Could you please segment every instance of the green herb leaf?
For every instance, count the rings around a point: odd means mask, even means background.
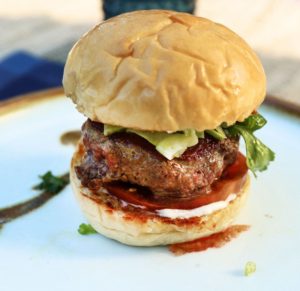
[[[44,174],[45,175],[39,176],[42,181],[40,184],[34,186],[33,189],[36,190],[42,190],[55,194],[59,193],[68,183],[69,185],[69,176],[68,174],[58,177],[59,176],[54,176],[51,171],[49,171]]]
[[[225,129],[231,135],[237,136],[240,135],[242,136],[245,142],[246,148],[246,159],[248,168],[255,174],[256,171],[262,171],[266,170],[270,162],[275,159],[275,153],[265,145],[257,138],[253,134],[254,131],[261,128],[266,124],[266,120],[262,116],[258,114],[254,114],[249,117],[243,122],[239,122]]]
[[[81,223],[78,229],[78,233],[82,235],[85,235],[94,234],[98,232],[89,224],[82,223],[82,225]]]
[[[205,130],[205,132],[213,137],[218,140],[222,140],[226,138],[226,135],[223,129],[220,126],[215,129],[213,130]]]
[[[267,122],[265,118],[261,115],[257,113],[258,114],[253,114],[251,115],[242,122],[237,122],[236,125],[240,125],[248,129],[249,131],[253,132],[263,127]]]

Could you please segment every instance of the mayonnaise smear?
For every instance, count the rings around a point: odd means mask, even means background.
[[[230,194],[225,201],[220,201],[212,203],[196,208],[188,210],[180,209],[164,209],[158,210],[156,211],[159,216],[171,218],[173,219],[178,218],[190,218],[195,216],[199,216],[208,215],[218,210],[226,208],[230,202],[234,200],[237,196],[236,194]]]

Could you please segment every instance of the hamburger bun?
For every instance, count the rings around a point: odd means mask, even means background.
[[[89,189],[83,186],[77,177],[75,171],[75,167],[80,164],[83,155],[82,146],[82,141],[80,141],[71,163],[70,179],[73,190],[81,208],[87,219],[96,231],[105,236],[128,245],[141,246],[146,246],[165,245],[189,241],[219,232],[227,228],[234,220],[245,202],[250,182],[249,175],[243,186],[239,193],[236,193],[237,197],[224,208],[216,211],[208,215],[183,219],[173,219],[164,217],[154,214],[139,214],[138,208],[128,211],[119,207],[115,208],[111,205],[109,205],[102,200],[100,192],[96,195]]]
[[[65,68],[63,83],[65,92],[77,105],[78,110],[94,121],[135,129],[171,132],[188,129],[200,131],[215,128],[224,122],[230,125],[238,121],[242,121],[258,108],[265,96],[266,80],[263,68],[257,56],[244,40],[227,28],[210,20],[187,14],[169,11],[151,10],[133,12],[121,15],[99,24],[87,33],[78,41],[69,54]]]

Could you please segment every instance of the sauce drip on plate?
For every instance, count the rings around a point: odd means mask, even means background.
[[[3,208],[0,208],[0,229],[6,223],[11,221],[32,211],[42,206],[49,200],[58,194],[58,193],[44,191],[36,196],[26,201],[18,203],[14,205]],[[68,131],[61,135],[60,139],[61,143],[65,145],[69,144],[76,145],[81,135],[81,131]],[[69,180],[69,172],[59,177],[64,180]]]
[[[79,140],[81,136],[81,132],[77,130],[73,130],[75,131],[68,131],[64,133],[60,136],[60,141],[63,145],[67,145],[71,144],[75,146]]]
[[[3,224],[11,221],[32,211],[40,207],[46,203],[49,200],[55,196],[61,191],[63,190],[65,186],[60,190],[60,191],[56,193],[45,191],[38,195],[26,201],[4,208],[0,208],[0,229]],[[59,177],[64,180],[65,180],[67,185],[69,178],[69,173],[67,173]]]
[[[181,255],[192,252],[198,252],[207,250],[209,248],[219,248],[221,247],[235,238],[241,233],[249,229],[249,225],[232,225],[225,230],[218,233],[213,234],[209,236],[197,239],[192,241],[181,243],[170,245],[169,248],[170,251],[177,255]]]

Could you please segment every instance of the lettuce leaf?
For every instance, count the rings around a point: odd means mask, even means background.
[[[165,132],[151,132],[135,130],[127,129],[127,132],[131,132],[136,134],[142,137],[155,146],[157,151],[170,160],[176,157],[180,157],[183,152],[188,148],[198,143],[198,137],[195,130],[187,130],[183,132],[178,132],[169,134]]]
[[[212,130],[205,130],[205,134],[206,133],[210,135],[216,139],[221,140],[225,139],[226,137],[226,135],[221,126],[217,127],[216,129]]]
[[[103,132],[105,136],[107,136],[117,132],[123,131],[126,129],[120,126],[119,126],[104,124],[104,130]]]
[[[266,170],[270,162],[275,159],[275,153],[258,139],[254,136],[253,132],[263,127],[267,122],[264,117],[259,114],[253,114],[246,119],[242,122],[238,122],[230,127],[225,128],[225,132],[227,132],[227,135],[236,136],[242,136],[245,142],[246,148],[246,159],[248,168],[252,171],[255,176],[255,171],[262,171]]]
[[[181,155],[187,148],[197,144],[198,142],[198,138],[204,137],[204,132],[198,133],[194,130],[186,130],[182,132],[169,133],[165,132],[156,132],[137,130],[131,129],[127,129],[117,126],[110,125],[104,124],[104,135],[109,135],[117,132],[124,131],[136,134],[142,137],[155,146],[157,151],[170,160],[176,157],[180,157]]]
[[[144,131],[138,130],[128,129],[125,131],[129,132],[134,133],[140,136],[145,139],[152,144],[156,146],[156,145],[169,136],[171,135],[165,132],[154,132]]]
[[[257,138],[255,137],[253,133],[264,126],[267,122],[265,118],[259,114],[253,114],[242,122],[238,122],[231,126],[224,124],[213,130],[206,130],[203,132],[198,132],[195,130],[191,129],[180,132],[169,133],[165,132],[157,132],[143,131],[123,128],[118,126],[104,125],[104,135],[109,135],[121,131],[131,132],[140,136],[155,146],[157,151],[170,160],[176,157],[180,157],[181,155],[187,148],[197,144],[199,138],[204,138],[206,133],[216,139],[221,140],[231,136],[242,136],[245,142],[246,148],[246,159],[248,168],[254,173],[258,171],[262,171],[266,170],[270,162],[274,160],[275,156],[274,152],[270,149]]]
[[[198,142],[198,137],[195,130],[187,130],[183,132],[185,133],[178,133],[170,134],[156,145],[156,150],[170,160],[175,157],[180,157],[187,148],[196,145]]]

